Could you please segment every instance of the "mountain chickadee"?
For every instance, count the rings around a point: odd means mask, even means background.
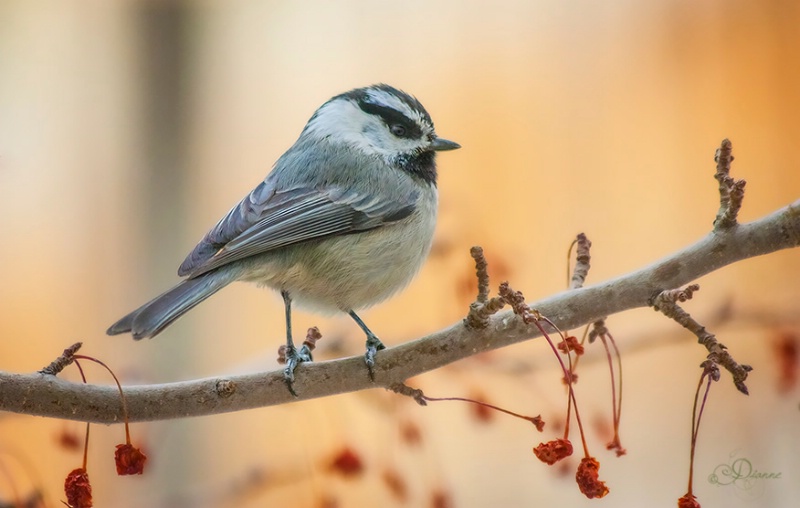
[[[110,335],[130,332],[135,340],[154,337],[179,317],[228,284],[238,280],[254,282],[280,291],[285,305],[286,325],[285,377],[291,391],[296,365],[312,358],[307,346],[295,349],[291,328],[291,303],[295,301],[321,311],[341,311],[349,314],[366,334],[366,362],[371,376],[376,352],[385,347],[354,311],[383,301],[407,285],[420,268],[431,247],[437,212],[435,152],[461,148],[457,143],[437,137],[430,115],[416,98],[390,86],[381,84],[353,90],[330,99],[313,114],[294,145],[279,158],[269,175],[212,228],[184,260],[177,273],[186,278],[177,285],[119,320],[106,331]]]

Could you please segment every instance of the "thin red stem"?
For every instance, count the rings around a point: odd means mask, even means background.
[[[427,401],[458,401],[467,402],[490,408],[503,413],[525,420],[530,422],[535,423],[535,418],[516,413],[488,403],[467,398],[455,397],[444,397],[440,398],[436,397],[431,397],[423,395],[422,398]]]
[[[587,324],[584,329],[584,330],[580,343],[583,346],[585,346],[589,331],[589,329],[591,325]],[[573,371],[577,370],[581,357],[581,356],[576,355],[574,363],[572,365],[572,369]]]
[[[618,428],[621,421],[621,412],[623,396],[623,372],[621,362],[621,354],[612,335],[608,333],[609,338],[617,360],[617,368],[619,380],[618,393],[618,400],[616,408],[615,433],[617,435],[619,429]]]
[[[574,373],[574,366],[572,361],[572,357],[568,348],[567,347],[566,353],[568,361],[569,373],[565,379],[568,383],[570,389],[571,391],[573,377]],[[564,439],[568,439],[569,435],[569,430],[571,418],[571,411],[572,405],[571,401],[570,392],[568,392],[568,396],[567,400],[568,404],[565,427]]]
[[[106,369],[112,376],[117,386],[122,403],[124,423],[126,436],[126,443],[130,445],[131,443],[129,427],[129,422],[127,402],[120,383],[114,372],[103,362],[95,358],[77,354],[72,357],[78,359],[83,359],[97,363]]]
[[[578,424],[582,443],[584,451],[586,457],[590,457],[581,420],[580,418],[571,378],[565,365],[559,354],[557,349],[542,325],[537,318],[534,323],[543,335],[557,358],[567,379],[569,380],[569,394],[575,408],[576,416],[576,420]],[[558,327],[547,318],[542,315],[542,319],[554,328],[559,331]]]
[[[704,371],[699,381],[695,396],[692,417],[692,431],[690,457],[690,467],[687,493],[692,496],[693,478],[693,470],[696,445],[700,421],[707,398],[711,383],[711,378],[709,375],[708,378],[706,388],[700,408],[698,413],[698,400],[703,381],[707,374]]]
[[[612,407],[613,413],[614,443],[619,443],[619,424],[621,420],[622,384],[622,379],[621,358],[617,347],[610,333],[606,333],[599,336],[604,346],[606,353],[610,374],[612,390]],[[617,369],[619,373],[619,406],[617,402],[617,385],[615,381],[615,377],[613,365],[613,361],[608,343],[610,340],[618,361]],[[608,334],[608,341],[605,339]]]
[[[613,366],[613,361],[610,350],[608,344],[604,335],[600,335],[599,337],[603,344],[606,355],[610,373],[612,392],[612,400],[613,420],[615,435],[618,425],[617,411],[616,398],[616,386],[614,373]]]
[[[87,421],[85,437],[85,444],[83,458],[83,463],[82,467],[85,472],[87,468],[88,456],[88,447],[90,427],[90,425]]]
[[[89,438],[90,424],[87,422],[86,426],[85,441],[83,459],[83,463],[82,467],[85,472],[87,468],[88,456],[88,448]],[[74,362],[80,373],[82,379],[85,385],[87,382],[86,377],[82,367],[76,358]]]

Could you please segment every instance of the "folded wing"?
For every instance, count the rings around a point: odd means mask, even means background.
[[[195,277],[235,261],[282,247],[328,236],[363,231],[387,225],[407,217],[413,212],[418,195],[415,191],[405,199],[392,201],[380,200],[361,191],[332,187],[322,189],[301,187],[278,191],[271,190],[267,183],[262,183],[247,197],[229,212],[204,238],[187,257],[179,269],[179,274]]]

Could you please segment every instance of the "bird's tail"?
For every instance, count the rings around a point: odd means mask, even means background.
[[[187,279],[122,318],[107,329],[107,335],[115,335],[130,332],[134,339],[152,338],[178,318],[234,280],[232,277],[226,277],[224,272],[210,272],[195,278]]]

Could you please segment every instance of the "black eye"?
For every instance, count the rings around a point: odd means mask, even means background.
[[[391,128],[390,129],[391,133],[397,137],[403,137],[405,136],[407,131],[405,126],[404,126],[400,124],[394,124],[389,127]]]

